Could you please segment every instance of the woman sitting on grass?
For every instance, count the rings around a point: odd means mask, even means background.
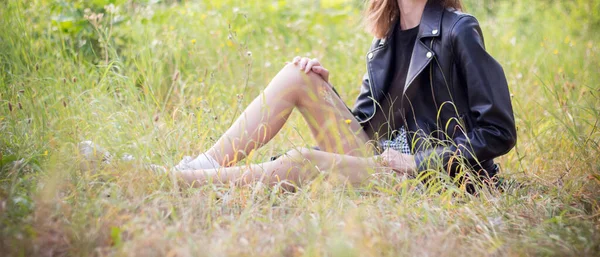
[[[486,51],[478,22],[474,17],[460,12],[462,6],[460,0],[371,0],[366,11],[366,19],[369,31],[376,37],[367,55],[367,72],[362,83],[362,88],[353,110],[349,110],[328,81],[329,71],[315,59],[296,57],[275,76],[261,95],[254,99],[237,120],[212,147],[195,158],[187,157],[171,170],[187,182],[199,185],[209,182],[246,184],[260,181],[270,184],[286,181],[296,185],[311,178],[320,172],[326,172],[353,184],[359,184],[369,178],[372,172],[391,171],[404,174],[416,175],[427,170],[446,173],[451,176],[473,173],[484,179],[493,178],[498,171],[493,159],[506,153],[516,144],[516,131],[508,87],[502,68]],[[270,162],[241,166],[233,166],[249,153],[270,141],[283,126],[295,107],[299,110],[308,124],[320,150],[295,149]],[[374,154],[384,149],[381,155]]]

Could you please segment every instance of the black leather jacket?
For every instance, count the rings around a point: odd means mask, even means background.
[[[401,103],[401,109],[396,110],[404,119],[405,127],[409,133],[408,137],[419,171],[430,170],[442,170],[454,176],[464,166],[479,172],[486,171],[491,177],[495,172],[493,159],[506,153],[514,147],[517,137],[510,95],[503,69],[485,50],[484,41],[478,21],[472,16],[452,9],[446,9],[430,0],[425,7],[412,55]],[[391,81],[394,71],[390,69],[393,59],[393,35],[389,33],[385,39],[375,39],[367,55],[367,72],[364,77],[361,91],[352,111],[356,118],[364,125],[373,117],[376,110],[376,101],[380,101]]]

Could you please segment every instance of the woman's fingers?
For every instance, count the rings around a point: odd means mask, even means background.
[[[302,58],[299,56],[297,56],[293,59],[292,63],[294,64],[298,64],[299,62]]]
[[[301,59],[299,63],[300,67],[301,70],[304,70],[306,66],[310,60],[309,58],[304,57],[302,58]]]
[[[320,62],[316,59],[317,58],[312,59],[305,57],[296,56],[293,60],[292,63],[295,64],[299,64],[300,68],[301,69],[308,73],[311,69],[311,67],[316,66],[321,66]]]
[[[292,62],[295,65],[299,65],[299,68],[305,72],[306,73],[310,73],[308,72],[312,71],[320,75],[324,80],[328,82],[329,72],[328,70],[323,67],[322,66],[320,62],[316,58],[312,59],[305,57],[295,56]]]
[[[314,59],[309,60],[305,68],[304,67],[304,72],[307,73],[311,70],[313,66],[321,66],[321,65],[317,59],[316,58]]]
[[[323,67],[321,66],[313,66],[312,69],[312,71],[316,73],[322,77],[326,82],[330,82],[328,81],[329,75],[329,71]]]
[[[381,155],[384,160],[389,166],[389,167],[397,172],[402,173],[407,173],[409,170],[408,162],[407,160],[409,156],[406,155],[401,153],[400,152],[390,148],[387,148]]]

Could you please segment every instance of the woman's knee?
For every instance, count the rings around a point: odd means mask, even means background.
[[[328,84],[319,75],[313,72],[305,72],[301,69],[299,64],[287,63],[282,69],[279,73],[284,75],[289,86],[296,87],[303,89],[320,89]]]

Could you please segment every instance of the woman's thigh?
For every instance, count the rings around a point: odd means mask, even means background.
[[[329,179],[349,183],[355,185],[359,185],[370,179],[372,174],[385,171],[387,169],[381,166],[372,155],[368,157],[347,155],[307,149],[303,149],[301,153],[303,159],[311,165],[320,173],[324,173]]]
[[[368,146],[369,138],[360,124],[337,93],[330,84],[322,79],[317,75],[313,73],[309,73],[306,78],[310,86],[306,87],[303,98],[299,102],[298,107],[308,124],[312,133],[317,141],[321,150],[329,152],[357,156],[365,156],[372,155],[372,148]]]

